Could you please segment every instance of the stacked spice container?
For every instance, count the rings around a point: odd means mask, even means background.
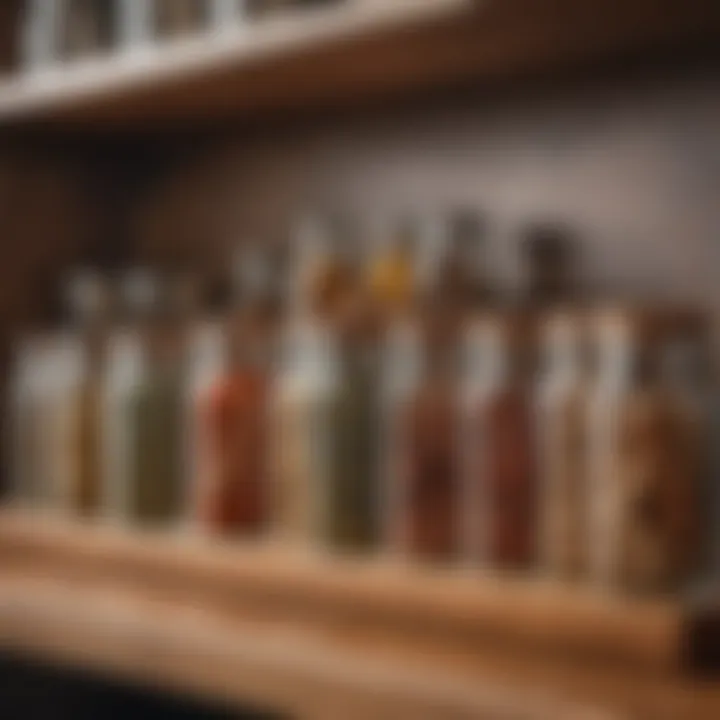
[[[316,220],[302,223],[293,239],[294,263],[285,269],[266,245],[245,244],[232,261],[226,302],[201,310],[191,301],[182,313],[164,281],[135,272],[123,285],[125,314],[110,332],[92,292],[73,293],[97,309],[76,309],[74,330],[24,341],[20,352],[14,403],[17,495],[32,504],[113,519],[128,524],[190,524],[207,535],[273,539],[292,547],[361,553],[395,552],[410,562],[464,563],[492,570],[542,574],[563,581],[583,581],[634,592],[662,592],[683,588],[711,563],[710,519],[705,511],[715,490],[707,455],[711,408],[706,401],[712,384],[697,366],[707,354],[708,321],[697,313],[655,305],[647,308],[625,304],[609,311],[578,303],[574,238],[563,228],[541,225],[529,229],[522,240],[524,283],[515,301],[502,303],[488,284],[484,225],[473,212],[459,211],[429,222],[401,221],[373,228],[372,251],[360,257],[338,224]],[[48,447],[40,463],[31,448]]]

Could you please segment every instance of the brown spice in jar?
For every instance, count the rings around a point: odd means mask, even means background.
[[[490,402],[486,409],[485,438],[486,451],[487,515],[489,519],[489,559],[492,565],[498,567],[523,567],[531,564],[535,556],[536,491],[533,429],[532,416],[528,398],[523,388],[510,387],[501,391]]]

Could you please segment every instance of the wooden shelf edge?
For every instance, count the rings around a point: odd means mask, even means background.
[[[270,544],[214,543],[184,534],[142,533],[7,510],[0,513],[0,572],[38,574],[91,586],[111,584],[119,588],[229,613],[239,619],[289,620],[330,632],[351,630],[369,635],[395,637],[400,641],[420,635],[438,647],[452,647],[467,652],[490,647],[509,647],[524,653],[571,658],[597,665],[620,663],[650,671],[673,672],[681,669],[691,655],[690,636],[699,612],[677,602],[610,596],[585,587],[561,585],[531,578],[486,576],[472,571],[412,568],[387,559],[344,559],[297,554]],[[702,608],[704,645],[709,646],[708,630],[720,612]]]
[[[283,58],[293,59],[307,49],[315,49],[374,33],[429,23],[467,11],[475,0],[352,0],[334,7],[291,13],[287,16],[237,26],[225,31],[211,31],[191,37],[63,63],[0,80],[0,123],[9,123],[15,120],[30,120],[87,105],[101,104],[112,98],[129,98],[147,89],[161,89],[165,86],[238,67],[249,67]]]
[[[358,0],[349,4],[270,22],[244,35],[239,31],[202,39],[193,39],[133,57],[100,59],[0,85],[0,128],[51,127],[64,130],[89,129],[109,132],[194,127],[251,116],[277,114],[291,110],[351,106],[361,101],[395,99],[413,92],[458,86],[469,87],[476,82],[575,69],[634,57],[681,56],[716,50],[720,32],[720,13],[712,0],[606,0],[602,3],[571,0]]]
[[[458,673],[435,658],[405,656],[403,663],[395,656],[301,632],[294,628],[231,622],[194,608],[121,593],[79,591],[65,584],[43,580],[6,580],[0,588],[0,646],[27,656],[87,670],[118,679],[198,695],[215,701],[289,713],[298,718],[416,718],[477,717],[573,720],[580,717],[595,720],[618,720],[622,717],[594,700],[577,699],[532,683],[523,684],[521,693],[507,677],[479,677]]]

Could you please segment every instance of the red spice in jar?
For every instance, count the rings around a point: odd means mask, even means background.
[[[267,516],[266,482],[268,473],[267,460],[267,425],[265,421],[269,386],[267,374],[263,370],[246,368],[236,371],[222,379],[209,395],[203,410],[204,447],[207,460],[199,491],[199,514],[201,523],[207,528],[219,532],[257,533],[265,527]]]
[[[528,397],[522,388],[512,387],[499,392],[489,403],[486,409],[485,437],[484,442],[486,447],[485,480],[487,486],[488,548],[490,564],[497,567],[510,567],[527,566],[533,562],[536,549],[536,497],[533,428],[532,415]]]
[[[456,553],[458,466],[456,447],[457,431],[456,409],[453,396],[444,386],[432,385],[422,387],[407,409],[406,443],[407,453],[405,472],[406,501],[405,546],[409,554],[434,558],[450,558]]]

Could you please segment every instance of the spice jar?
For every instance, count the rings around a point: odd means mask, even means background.
[[[66,431],[72,435],[67,449],[76,455],[71,465],[68,491],[70,504],[80,513],[91,513],[96,511],[100,503],[102,470],[101,463],[101,437],[102,389],[106,357],[106,347],[110,324],[110,300],[107,287],[101,278],[94,273],[84,272],[76,275],[69,284],[67,300],[72,319],[70,356],[66,357],[69,386],[66,426]]]
[[[48,492],[49,472],[48,449],[46,443],[46,407],[48,403],[47,389],[50,376],[50,362],[52,358],[49,352],[48,339],[38,334],[31,334],[19,342],[16,350],[10,401],[10,436],[12,469],[11,473],[12,495],[15,502],[22,506],[35,507],[46,504]]]
[[[469,556],[493,568],[528,568],[536,560],[537,490],[537,467],[531,372],[528,367],[528,331],[524,322],[517,318],[492,314],[474,321],[468,330],[470,346],[476,346],[473,354],[479,359],[475,391],[466,412],[464,439],[469,448],[465,454],[465,479],[463,486],[468,499],[464,504],[467,515],[463,523]]]
[[[165,524],[179,520],[183,502],[182,468],[183,428],[182,395],[184,383],[182,360],[182,324],[176,308],[172,306],[167,290],[157,283],[157,295],[141,325],[140,339],[144,358],[143,371],[130,391],[127,400],[130,421],[129,428],[132,459],[131,483],[127,497],[129,514],[136,522]]]
[[[134,480],[135,456],[136,446],[133,440],[133,427],[134,417],[131,411],[131,398],[145,371],[145,361],[139,328],[126,308],[125,316],[119,327],[115,328],[108,339],[106,364],[102,384],[100,432],[102,441],[101,460],[101,506],[103,516],[110,521],[126,524],[131,521],[130,506],[130,495]],[[134,281],[127,279],[124,288],[125,294]]]
[[[199,492],[216,472],[214,467],[215,457],[212,451],[212,442],[208,434],[208,424],[206,418],[208,398],[227,371],[228,351],[221,308],[212,304],[203,316],[193,318],[190,322],[187,343],[187,377],[184,396],[184,445],[186,452],[185,496],[189,504],[187,515],[193,523],[197,521],[200,503]]]
[[[277,319],[277,298],[264,292],[265,280],[271,273],[265,265],[262,253],[250,247],[240,254],[234,267],[235,303],[226,325],[227,356],[224,371],[210,387],[206,398],[202,420],[204,445],[207,449],[208,459],[202,475],[197,478],[198,517],[201,526],[210,532],[247,535],[257,535],[267,529],[269,509],[269,457],[270,399],[273,378]]]
[[[404,554],[408,533],[407,524],[409,515],[407,511],[407,450],[405,446],[405,425],[410,412],[410,404],[421,382],[421,336],[417,322],[404,318],[384,327],[381,336],[381,348],[379,441],[380,524],[383,544],[393,554]]]
[[[594,489],[596,507],[604,511],[596,525],[593,541],[599,548],[598,576],[601,581],[633,591],[654,592],[680,588],[692,573],[697,563],[697,440],[680,404],[662,376],[662,342],[665,326],[662,312],[636,312],[602,318],[601,377],[597,393],[613,388],[615,395],[595,400],[597,443],[599,472]]]
[[[61,52],[64,57],[72,58],[90,54],[96,51],[110,48],[113,44],[116,24],[114,0],[66,0],[63,9],[63,14],[60,19],[62,31],[60,42]]]
[[[291,311],[285,322],[282,334],[282,363],[272,399],[272,455],[273,462],[272,507],[274,534],[282,541],[300,546],[318,548],[333,541],[332,496],[338,464],[334,456],[333,414],[338,388],[337,346],[332,324],[339,305],[344,303],[352,283],[350,271],[336,244],[331,240],[328,225],[306,221],[299,226],[295,244],[297,253],[291,280]]]
[[[191,34],[200,30],[208,23],[209,13],[209,0],[155,0],[155,5],[157,34],[162,37],[176,37]]]
[[[332,469],[330,481],[324,488],[327,493],[324,535],[333,548],[347,550],[359,550],[373,547],[379,539],[380,525],[379,467],[380,379],[380,359],[376,320],[368,299],[363,293],[347,297],[334,322],[336,368],[332,371],[337,377],[331,412],[329,432]]]
[[[408,217],[391,226],[378,221],[370,232],[373,249],[367,269],[367,284],[371,300],[380,310],[387,323],[411,311],[416,291],[416,263],[420,240],[420,230],[416,222]]]
[[[397,434],[399,459],[396,466],[401,474],[399,481],[402,493],[399,499],[401,546],[407,555],[433,560],[449,560],[457,557],[459,549],[459,511],[460,458],[459,441],[460,417],[458,404],[457,349],[457,330],[446,307],[434,313],[425,307],[419,329],[420,365],[418,382],[403,403]]]
[[[470,209],[459,208],[440,219],[440,237],[435,239],[439,254],[436,271],[438,276],[436,294],[455,308],[456,312],[463,313],[471,311],[475,312],[485,309],[492,304],[494,297],[487,278],[486,246],[486,226],[480,214]]]
[[[299,223],[295,238],[297,253],[294,259],[295,265],[289,295],[290,300],[299,313],[313,316],[324,321],[330,319],[345,296],[356,284],[353,269],[349,266],[345,228],[337,218],[328,218],[324,220],[310,217]]]
[[[555,578],[570,578],[578,576],[585,570],[587,544],[585,538],[589,483],[588,472],[588,397],[592,367],[585,318],[578,312],[555,312],[546,319],[542,328],[542,351],[544,370],[537,392],[537,446],[539,494],[539,560],[544,571]]]
[[[541,222],[529,226],[522,231],[521,238],[521,273],[522,277],[521,306],[525,311],[537,312],[559,306],[566,306],[577,300],[577,270],[578,250],[577,241],[574,234],[570,228],[560,224],[549,222]]]
[[[330,432],[331,405],[336,383],[333,370],[331,337],[326,327],[309,317],[292,316],[287,322],[283,333],[281,365],[272,400],[272,418],[271,457],[273,462],[272,501],[273,532],[283,542],[307,547],[319,545],[322,514],[320,489],[328,484],[332,467],[327,438]]]
[[[695,536],[698,548],[696,580],[701,583],[710,581],[715,575],[714,568],[720,566],[720,544],[717,539],[716,523],[719,504],[715,480],[718,464],[713,451],[715,431],[717,427],[717,389],[713,366],[711,346],[711,322],[708,314],[692,307],[677,307],[664,312],[660,353],[660,371],[662,381],[676,404],[689,440],[688,474],[694,487]]]

